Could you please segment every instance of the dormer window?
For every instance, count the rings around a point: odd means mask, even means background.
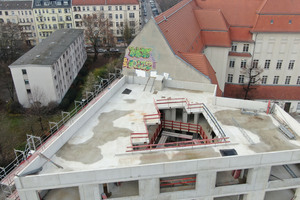
[[[289,20],[289,24],[292,24],[292,20]]]
[[[272,20],[269,22],[272,24],[275,22]]]

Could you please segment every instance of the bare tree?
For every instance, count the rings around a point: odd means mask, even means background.
[[[120,26],[119,25],[119,29],[122,35],[123,40],[127,46],[131,43],[134,38],[136,34],[137,30],[139,30],[139,22],[137,21],[130,21],[126,20],[123,22],[125,23]]]
[[[114,40],[113,34],[111,30],[112,24],[111,20],[105,16],[103,12],[98,12],[100,13],[95,13],[91,15],[84,16],[82,21],[85,28],[85,36],[86,40],[90,42],[92,45],[95,53],[94,56],[94,60],[96,60],[98,55],[97,48],[98,46],[102,46],[106,45],[111,46]]]
[[[250,91],[251,90],[255,88],[253,86],[261,81],[261,79],[260,75],[263,71],[263,70],[259,65],[258,67],[258,63],[254,61],[254,62],[252,61],[250,65],[246,65],[241,71],[241,74],[244,74],[245,76],[248,80],[247,84],[243,87],[243,89],[245,92],[244,100],[245,99],[247,99]]]
[[[7,63],[8,62],[12,62],[27,51],[29,50],[29,48],[26,44],[26,35],[22,32],[22,28],[18,24],[9,22],[8,23],[0,22],[0,60],[1,60]]]
[[[181,1],[183,0],[157,0],[157,2],[159,5],[162,11],[163,12],[167,10]]]

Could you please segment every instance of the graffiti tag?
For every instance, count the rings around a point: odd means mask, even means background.
[[[155,62],[151,52],[153,51],[151,50],[153,49],[149,48],[130,47],[129,48],[129,54],[124,57],[123,66],[125,68],[134,69],[138,69],[146,71],[148,71],[154,68],[155,68]]]

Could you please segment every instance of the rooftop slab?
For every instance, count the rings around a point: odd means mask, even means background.
[[[59,169],[49,162],[43,166],[42,174],[63,172],[102,169],[114,167],[124,167],[155,163],[171,162],[176,161],[217,157],[221,157],[219,149],[235,149],[239,155],[246,155],[258,153],[275,151],[290,150],[299,148],[300,144],[299,136],[294,140],[289,140],[277,129],[278,123],[272,116],[264,113],[259,113],[255,116],[246,114],[242,114],[240,109],[218,106],[213,105],[214,99],[214,93],[191,90],[184,90],[165,88],[161,91],[150,92],[144,91],[144,85],[132,84],[125,84],[107,101],[105,105],[94,114],[74,135],[55,155],[50,159],[64,168]],[[213,114],[223,129],[230,142],[226,144],[213,144],[196,147],[186,147],[163,150],[137,152],[131,153],[126,152],[128,146],[131,146],[130,138],[130,134],[134,132],[137,133],[145,132],[146,128],[143,119],[144,114],[153,114],[157,113],[153,99],[161,99],[163,98],[186,98],[191,102],[204,103]],[[249,143],[249,141],[241,131],[242,128],[254,144]],[[125,89],[129,89],[133,91],[128,94],[121,94]],[[239,124],[238,128],[234,122],[233,118]]]

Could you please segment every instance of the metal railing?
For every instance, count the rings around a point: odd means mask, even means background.
[[[38,153],[47,147],[47,146],[51,144],[51,138],[54,136],[59,136],[66,128],[74,123],[74,120],[70,120],[82,111],[88,106],[92,105],[105,94],[104,90],[108,88],[113,85],[117,79],[121,78],[122,74],[118,70],[117,73],[109,73],[109,78],[105,79],[100,78],[99,83],[95,86],[95,90],[92,92],[86,92],[86,96],[87,98],[81,101],[75,101],[75,108],[69,112],[62,112],[62,119],[57,122],[49,122],[50,128],[49,132],[43,134],[39,137],[35,136],[28,137],[26,146],[24,151],[15,150],[16,158],[10,163],[4,167],[0,167],[0,172],[1,188],[3,192],[7,197],[10,196],[15,199],[19,199],[19,197],[16,193],[14,185],[14,176],[23,169],[35,158],[40,154]]]

